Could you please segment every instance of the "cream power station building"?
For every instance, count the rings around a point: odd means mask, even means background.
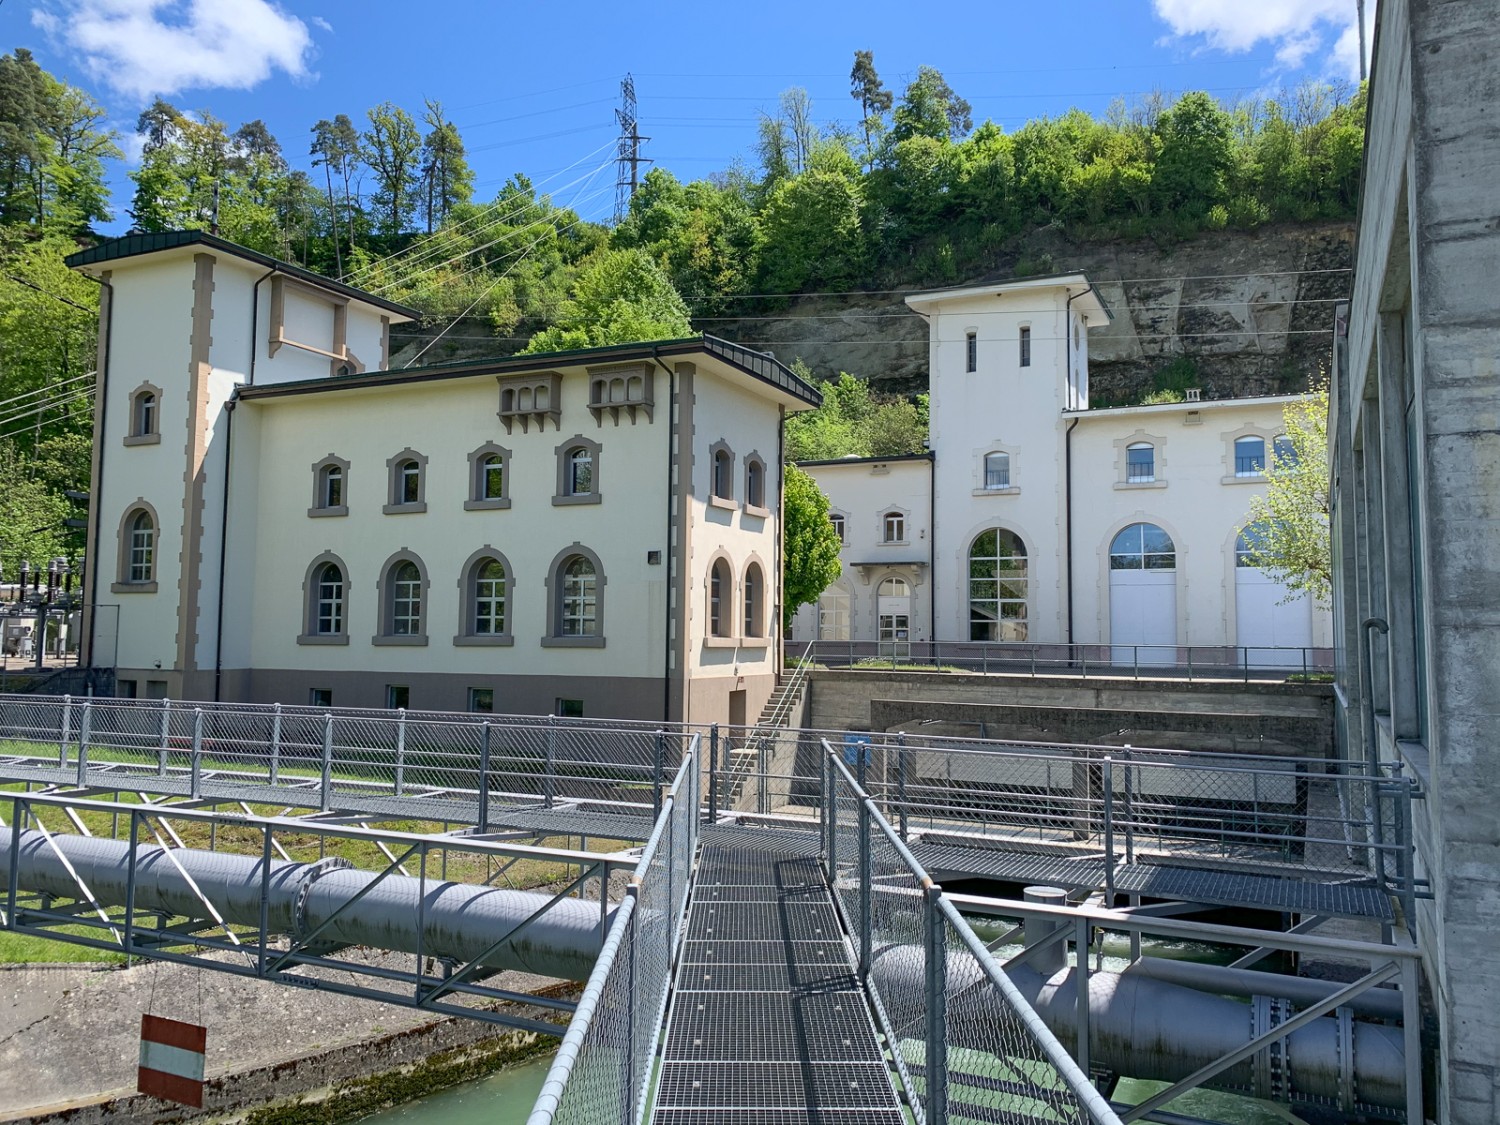
[[[1123,664],[1180,664],[1195,659],[1268,666],[1300,665],[1305,650],[1331,645],[1330,615],[1305,597],[1288,601],[1286,590],[1251,562],[1250,497],[1264,491],[1268,459],[1293,454],[1282,427],[1288,396],[1197,401],[1119,408],[1089,408],[1088,345],[1090,330],[1109,330],[1111,315],[1086,275],[1066,274],[912,294],[906,303],[930,322],[930,452],[924,455],[803,463],[825,493],[844,544],[842,577],[793,621],[795,638],[879,642],[881,655],[902,656],[912,642],[1025,642],[1032,645],[1083,644],[1105,648],[1099,656]]]
[[[347,706],[526,712],[646,719],[754,721],[773,689],[780,658],[781,428],[785,414],[818,405],[818,393],[771,357],[708,337],[390,371],[390,326],[414,319],[415,311],[197,231],[121,237],[71,256],[69,264],[103,281],[89,552],[90,602],[118,605],[118,616],[95,613],[87,627],[93,663],[114,662],[120,694]]]

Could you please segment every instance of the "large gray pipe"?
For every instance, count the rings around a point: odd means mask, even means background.
[[[421,880],[393,873],[339,914],[339,910],[379,877],[333,860],[315,864],[272,861],[267,880],[269,931],[299,938],[318,930],[314,945],[357,945],[470,962],[552,901],[542,894],[427,880],[424,901]],[[205,910],[182,871],[186,872],[228,924],[260,926],[263,862],[249,857],[202,851],[141,846],[137,852],[134,905],[137,911],[201,917]],[[586,980],[598,956],[609,917],[599,903],[567,898],[552,905],[516,937],[483,959],[487,968],[519,970],[559,979]],[[51,845],[41,832],[21,833],[17,858],[17,889],[76,899],[82,894],[52,845],[62,853],[101,905],[119,907],[126,904],[130,848],[125,842],[74,836],[53,836]],[[12,835],[0,831],[0,891],[9,888]]]

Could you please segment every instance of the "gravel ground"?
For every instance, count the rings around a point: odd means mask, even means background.
[[[202,969],[157,962],[122,968],[97,969],[86,965],[4,966],[0,975],[0,1117],[31,1108],[86,1099],[135,1088],[141,1014],[148,1013],[207,1026],[207,1075],[211,1077],[274,1063],[434,1021],[433,1013],[324,992],[294,988]],[[519,973],[504,973],[485,981],[492,986],[524,992],[553,982]]]

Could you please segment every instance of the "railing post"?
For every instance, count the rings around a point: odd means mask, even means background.
[[[66,768],[67,762],[67,750],[71,734],[71,711],[72,699],[71,695],[64,695],[63,700],[62,718],[60,726],[59,747],[59,768]]]
[[[1405,1076],[1406,1116],[1407,1125],[1424,1125],[1424,1111],[1422,1085],[1421,1014],[1420,1003],[1418,964],[1415,958],[1402,958],[1400,980],[1400,989],[1403,1005],[1403,1028]]]
[[[195,708],[190,765],[190,796],[195,800],[201,798],[202,748],[203,716],[203,708]]]
[[[1193,682],[1192,646],[1187,646],[1187,677],[1189,682]]]
[[[79,734],[79,740],[77,760],[77,783],[80,788],[86,787],[87,781],[87,764],[93,702],[91,698],[86,698],[83,705]]]
[[[1132,656],[1133,668],[1133,678],[1139,680],[1139,645],[1132,645],[1133,652]]]
[[[838,897],[837,836],[838,803],[836,789],[839,782],[838,771],[832,759],[825,755],[828,780],[826,789],[828,796],[828,809],[827,818],[829,827],[827,852],[828,858],[828,872],[830,883],[836,898]]]
[[[947,1125],[946,996],[946,929],[939,905],[942,890],[936,884],[926,887],[926,935],[925,1060],[926,1125]]]
[[[653,777],[652,788],[653,810],[653,820],[659,818],[662,810],[662,790],[664,766],[665,736],[663,731],[658,730],[653,740]]]
[[[170,699],[164,698],[162,702],[162,707],[158,753],[158,776],[163,777],[167,776],[170,742]]]
[[[1115,872],[1115,859],[1113,813],[1113,757],[1107,756],[1103,758],[1102,768],[1105,874],[1106,907],[1113,908]]]
[[[763,733],[758,739],[757,750],[757,797],[756,812],[763,815],[768,812],[768,762],[767,739]]]
[[[636,1017],[637,1002],[630,1002],[625,1005],[627,1013],[626,1041],[628,1045],[626,1052],[626,1076],[628,1088],[625,1097],[627,1113],[626,1123],[633,1125],[639,1117],[637,1101],[639,1097],[641,1082],[636,1073],[637,1040]],[[640,944],[640,883],[632,882],[626,889],[626,894],[635,900],[630,920],[628,971],[628,997],[637,997],[637,951]]]
[[[718,723],[713,723],[710,730],[709,777],[709,820],[711,824],[717,822],[718,800],[718,752],[720,732]]]
[[[280,759],[282,735],[282,705],[278,702],[273,705],[273,715],[269,780],[271,785],[276,785],[279,779]]]
[[[549,714],[547,718],[547,726],[544,763],[543,787],[544,807],[553,808],[555,793],[556,716]]]
[[[908,839],[908,812],[906,800],[906,765],[905,732],[898,732],[896,737],[897,757],[897,792],[899,835],[904,842]]]
[[[478,790],[478,827],[481,832],[487,828],[489,805],[489,791],[488,786],[491,751],[491,722],[485,721],[482,725],[482,738],[479,765]]]
[[[1127,865],[1134,862],[1134,823],[1133,797],[1134,773],[1131,764],[1133,753],[1131,745],[1127,744],[1122,748],[1125,762],[1124,775],[1125,837],[1125,852]]]
[[[406,742],[406,708],[398,708],[396,749],[395,754],[394,795],[399,797],[404,795],[405,746]]]
[[[872,891],[871,820],[868,797],[859,800],[859,929],[859,976],[862,981],[867,980],[871,968],[872,948]]]
[[[1090,924],[1087,917],[1080,916],[1075,923],[1075,940],[1076,966],[1074,975],[1076,1008],[1076,1042],[1074,1056],[1082,1072],[1088,1075],[1090,1063],[1090,977],[1088,960]]]
[[[333,732],[333,716],[330,712],[325,714],[321,759],[321,809],[328,812],[331,806],[331,780]]]

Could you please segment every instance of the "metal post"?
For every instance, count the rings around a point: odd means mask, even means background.
[[[1133,751],[1131,745],[1127,744],[1123,747],[1123,756],[1125,760],[1124,775],[1125,837],[1125,855],[1127,864],[1134,864],[1134,811],[1133,806],[1134,770],[1131,765]]]
[[[270,784],[274,785],[278,784],[282,731],[282,710],[280,702],[273,705],[273,717],[270,764]]]
[[[77,761],[77,783],[80,788],[86,787],[87,781],[87,765],[93,702],[91,698],[86,698],[84,702],[79,732],[79,739]]]
[[[871,968],[872,950],[872,891],[871,818],[868,798],[859,801],[859,923],[859,974],[861,980],[867,980]]]
[[[1103,759],[1102,768],[1105,868],[1105,882],[1106,906],[1113,907],[1115,871],[1114,829],[1113,822],[1113,757],[1107,756]]]
[[[203,713],[202,708],[195,708],[192,741],[190,769],[190,795],[195,801],[201,797],[201,788]]]
[[[164,697],[163,702],[161,717],[158,753],[158,776],[163,777],[167,776],[170,739],[170,700]]]
[[[903,841],[908,840],[908,811],[906,801],[906,767],[905,732],[898,732],[896,737],[897,757],[897,790],[899,834]]]
[[[543,787],[544,807],[549,808],[553,807],[555,791],[555,764],[556,716],[549,714],[547,718],[547,727],[545,749]]]
[[[479,765],[478,790],[478,826],[480,831],[484,831],[487,827],[489,807],[489,778],[491,747],[491,722],[485,721],[482,725],[482,738]]]
[[[59,742],[59,768],[66,768],[67,762],[67,749],[71,732],[71,707],[72,699],[71,695],[65,695],[63,699],[63,706]]]
[[[333,732],[333,717],[331,713],[325,713],[321,761],[321,809],[326,812],[330,809]]]
[[[626,1121],[632,1125],[639,1119],[637,1099],[641,1083],[636,1074],[636,1043],[637,1031],[635,1023],[637,1003],[631,1002],[625,1005],[627,1014],[626,1057],[626,1106],[628,1113]],[[633,882],[626,888],[626,894],[635,900],[629,922],[631,929],[629,936],[628,986],[627,996],[636,997],[638,977],[637,952],[639,944],[640,884]]]
[[[756,812],[763,815],[768,812],[768,764],[767,741],[765,736],[761,735],[757,741],[757,791]]]
[[[1421,1044],[1421,1017],[1418,962],[1415,958],[1402,958],[1400,979],[1403,1008],[1403,1029],[1407,1125],[1423,1125],[1422,1061]]]
[[[395,756],[394,795],[399,797],[404,795],[404,779],[406,728],[406,708],[398,708],[397,737]]]
[[[9,853],[9,866],[7,890],[6,921],[8,926],[14,928],[16,924],[15,910],[18,891],[20,848],[20,839],[25,812],[23,812],[23,795],[15,794],[12,801],[11,838]]]
[[[664,766],[665,740],[664,732],[658,729],[653,740],[653,766],[652,787],[653,819],[659,818],[662,810],[662,790]]]
[[[710,730],[709,779],[709,817],[710,823],[717,823],[718,797],[718,764],[719,724],[713,723]]]
[[[139,838],[139,813],[133,809],[130,813],[129,852],[127,863],[127,878],[124,926],[122,939],[124,950],[128,958],[134,947],[135,896]]]
[[[947,1041],[946,1022],[946,939],[944,918],[939,908],[941,888],[930,883],[926,889],[926,995],[925,1060],[926,1125],[947,1125],[947,1088],[948,1070],[946,1062]]]
[[[828,858],[828,872],[830,883],[837,897],[838,870],[837,863],[837,831],[838,805],[836,787],[839,782],[838,770],[830,757],[825,762],[828,779],[828,783],[825,788],[827,795],[827,819],[829,827],[827,852]]]
[[[270,921],[269,916],[269,887],[273,841],[271,826],[268,822],[263,825],[263,839],[261,873],[259,926],[260,929],[257,958],[257,977],[265,977],[268,953]],[[279,712],[277,718],[279,723]]]
[[[1090,979],[1088,958],[1090,925],[1086,917],[1080,916],[1075,923],[1075,958],[1076,1042],[1074,1055],[1081,1071],[1085,1074],[1089,1073],[1090,1059],[1090,1024],[1089,983]]]
[[[1132,654],[1133,670],[1133,678],[1139,680],[1139,645],[1134,645]]]

